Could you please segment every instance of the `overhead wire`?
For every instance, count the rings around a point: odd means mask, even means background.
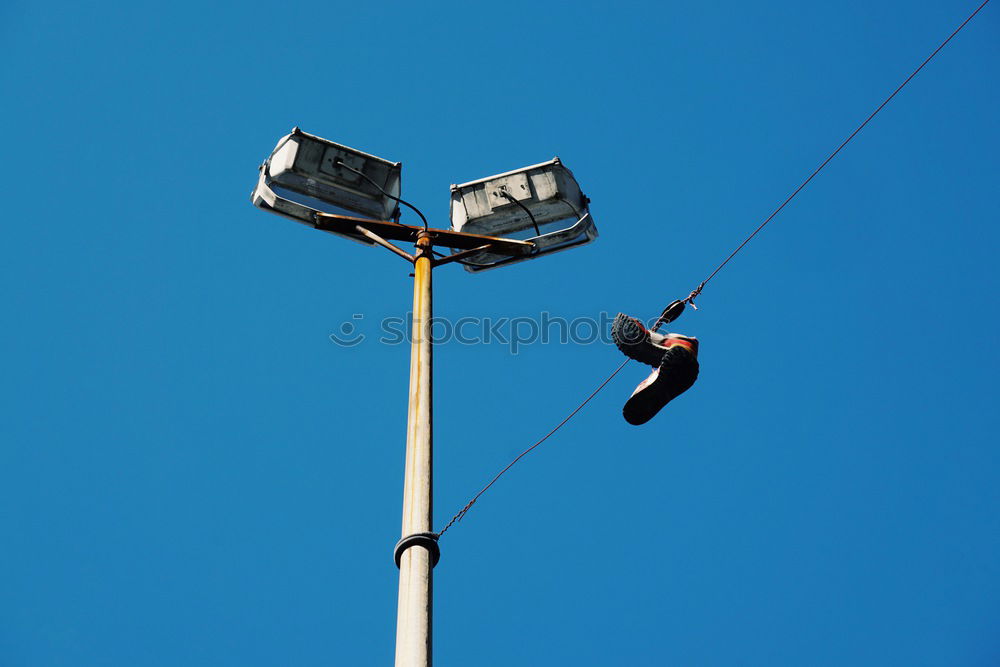
[[[438,537],[444,534],[451,526],[460,521],[482,495],[505,473],[522,458],[543,443],[589,403],[627,364],[630,360],[626,359],[586,398],[558,424],[545,435],[516,457],[470,500],[449,522],[442,530],[437,533]]]
[[[985,0],[965,20],[856,128],[784,201],[733,251],[713,270],[711,274],[694,289],[684,301],[694,306],[694,300],[712,278],[762,230],[789,203],[813,180],[860,131],[902,90],[979,12],[990,0]]]
[[[682,301],[697,309],[694,300],[699,296],[706,285],[773,219],[817,176],[891,100],[988,4],[989,0],[985,0],[891,93],[784,201],[686,297]],[[629,363],[627,358],[588,396],[549,432],[521,453],[503,469],[458,512],[451,519],[437,535],[439,537],[455,524],[461,520],[484,493],[522,458],[546,441],[567,423],[579,412]],[[653,329],[655,330],[662,320],[662,316]]]

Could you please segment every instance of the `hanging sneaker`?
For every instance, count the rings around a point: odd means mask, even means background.
[[[684,336],[677,334],[662,334],[648,330],[638,319],[619,313],[612,324],[612,338],[620,351],[630,358],[654,367],[658,367],[665,353],[672,345],[671,341],[686,341],[693,349],[693,354],[697,356],[698,342],[696,338]]]
[[[623,407],[623,415],[628,424],[639,425],[646,423],[653,417],[669,402],[691,387],[698,377],[699,367],[697,359],[697,340],[684,337],[670,338],[669,334],[665,342],[669,345],[663,353],[659,366],[636,389]]]

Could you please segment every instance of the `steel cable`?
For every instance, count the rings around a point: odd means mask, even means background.
[[[985,0],[909,75],[817,168],[751,233],[751,234],[716,267],[707,278],[698,285],[683,301],[697,310],[694,300],[704,288],[729,262],[737,254],[809,184],[836,156],[951,40],[988,4],[989,0]],[[520,454],[503,469],[458,512],[437,535],[441,536],[452,526],[461,520],[482,495],[517,462],[548,439],[581,410],[629,363],[627,358],[580,404],[566,417],[548,433]]]
[[[800,191],[804,189],[813,178],[873,119],[962,29],[988,4],[989,0],[985,0],[982,4],[937,47],[894,91],[818,166],[738,247],[703,281],[685,298],[685,302],[694,305],[693,300],[698,296],[709,281],[765,227]]]
[[[540,439],[520,454],[502,470],[465,505],[448,523],[438,534],[440,538],[451,526],[462,519],[480,497],[508,470],[522,458],[543,443],[563,426],[595,397],[627,364],[630,360],[626,359],[585,399],[556,426]]]

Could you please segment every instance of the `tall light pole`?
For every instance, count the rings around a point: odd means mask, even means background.
[[[434,267],[489,252],[511,257],[527,255],[534,247],[531,242],[513,240],[435,229],[423,229],[385,221],[364,221],[346,216],[317,213],[316,227],[327,231],[348,232],[354,231],[413,263],[414,267],[410,370],[402,516],[402,536],[394,551],[394,558],[399,570],[399,582],[395,663],[397,667],[430,667],[432,660],[432,625],[433,569],[440,557],[436,534],[432,531],[433,511],[433,440],[432,423],[433,407],[432,272]],[[392,244],[386,237],[401,240],[415,239],[415,250],[412,255]],[[433,251],[435,241],[456,251],[451,255],[435,259]]]
[[[414,281],[412,334],[401,540],[415,534],[424,537],[423,544],[414,544],[399,553],[399,583],[395,663],[397,667],[419,667],[431,665],[433,571],[438,555],[436,541],[432,534],[433,443],[432,420],[432,270],[431,241],[428,234],[420,234],[414,264]]]
[[[454,262],[462,263],[468,271],[478,271],[536,257],[592,241],[597,234],[584,194],[559,159],[452,187],[451,230],[400,224],[398,203],[413,207],[399,198],[401,165],[296,130],[282,139],[260,170],[259,181],[250,198],[257,207],[365,244],[381,246],[413,264],[414,294],[401,538],[393,551],[399,571],[395,667],[430,667],[432,660],[432,616],[433,570],[441,555],[433,530],[432,335],[432,272],[435,267]],[[535,236],[521,240],[507,236],[533,229]],[[391,241],[414,242],[412,255]],[[451,254],[438,256],[433,247],[450,248]]]

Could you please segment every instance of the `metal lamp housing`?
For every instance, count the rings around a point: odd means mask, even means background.
[[[598,234],[588,208],[589,200],[582,192],[571,171],[557,157],[550,161],[451,187],[451,228],[456,231],[532,241],[536,251],[527,257],[515,258],[484,252],[467,258],[464,263],[468,271],[479,271],[585,244],[595,240]]]
[[[313,226],[315,212],[337,213],[379,220],[399,219],[398,204],[372,183],[345,166],[361,172],[390,195],[398,197],[400,193],[401,165],[293,128],[291,133],[281,138],[271,154],[261,167],[258,183],[251,196],[254,205]]]

